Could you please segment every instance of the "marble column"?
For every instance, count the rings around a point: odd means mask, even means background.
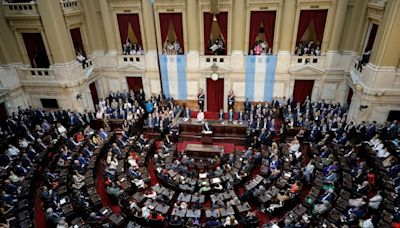
[[[101,34],[100,27],[101,26],[99,22],[98,17],[96,10],[96,2],[94,2],[98,0],[83,0],[85,1],[80,1],[80,5],[81,3],[83,9],[87,34],[87,38],[89,42],[90,50],[92,53],[97,51],[104,50],[106,49],[104,41],[104,39]]]
[[[190,28],[188,33],[187,34],[188,43],[187,62],[187,68],[190,69],[197,69],[199,66],[199,52],[200,48],[199,17],[198,1],[196,0],[187,0],[187,8],[186,17],[187,27]]]
[[[41,0],[37,2],[37,6],[39,10],[41,16],[41,20],[43,24],[47,39],[47,43],[50,49],[52,57],[54,63],[68,63],[75,60],[75,56],[74,49],[69,30],[67,29],[62,8],[59,1],[49,0]]]
[[[107,0],[99,0],[101,13],[103,23],[107,46],[108,54],[117,54],[117,50],[121,49],[122,51],[122,47],[118,48],[117,49],[115,34],[115,30],[112,21],[113,21],[111,15],[109,7]]]
[[[246,52],[244,49],[245,45],[246,23],[246,0],[241,0],[239,1],[233,1],[233,15],[231,15],[232,21],[232,41],[231,50],[232,48],[231,57],[231,70],[234,72],[244,72],[244,55]],[[229,48],[229,43],[227,45]]]

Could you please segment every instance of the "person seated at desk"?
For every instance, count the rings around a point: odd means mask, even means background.
[[[149,220],[158,221],[162,222],[163,220],[164,222],[165,217],[159,213],[155,212],[152,212],[150,216],[149,215]]]
[[[258,223],[258,219],[256,215],[256,214],[255,210],[254,212],[249,211],[243,220],[245,223],[246,224],[250,224],[248,225]]]
[[[267,211],[271,213],[274,212],[275,209],[283,207],[286,201],[290,200],[292,198],[289,195],[289,191],[285,191],[283,194],[279,192],[276,197],[277,203],[271,203],[270,207],[266,209],[268,210]]]
[[[212,134],[213,132],[212,133],[212,128],[209,122],[207,121],[205,121],[203,125],[203,129],[202,133],[205,134]]]
[[[177,216],[172,216],[172,217],[169,222],[168,225],[174,227],[181,227],[185,224],[184,223],[183,219],[182,219]]]
[[[230,109],[228,113],[228,120],[231,124],[234,120],[234,113],[232,109]]]
[[[183,120],[186,121],[190,120],[191,116],[191,109],[190,111],[189,107],[186,107],[183,113]]]
[[[218,227],[222,225],[221,221],[220,220],[213,217],[211,217],[207,220],[206,225],[209,227]]]
[[[236,220],[234,215],[231,215],[227,216],[223,225],[223,226],[227,227],[234,226],[238,225],[238,221]]]
[[[200,109],[197,115],[197,121],[199,122],[203,122],[205,117],[204,112],[201,110]]]

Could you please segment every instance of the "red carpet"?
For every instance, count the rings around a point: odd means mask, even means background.
[[[121,209],[119,205],[117,204],[112,204],[110,200],[106,191],[105,184],[104,186],[103,170],[104,169],[100,168],[99,169],[97,180],[97,184],[96,186],[97,192],[101,200],[103,206],[111,208],[113,212],[117,214],[121,213]]]
[[[43,210],[41,205],[42,203],[39,195],[36,195],[35,204],[34,212],[35,218],[35,227],[39,227],[46,228],[48,227],[44,211]]]
[[[213,143],[213,145],[224,146],[224,152],[229,154],[235,151],[235,149],[238,150],[242,150],[246,149],[242,146],[235,146],[234,144],[230,143]],[[185,150],[187,145],[190,144],[201,144],[201,142],[199,141],[185,141],[183,142],[179,142],[177,145],[177,151],[180,151]]]
[[[157,176],[156,175],[156,171],[154,167],[153,161],[149,161],[147,170],[149,175],[151,178],[151,183],[150,181],[151,186],[153,186],[157,184],[158,182]]]

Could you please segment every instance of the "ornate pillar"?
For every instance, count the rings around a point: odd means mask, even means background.
[[[150,1],[151,0],[142,0],[143,20],[142,18],[143,23],[145,36],[144,39],[142,36],[142,40],[145,40],[145,50],[146,52],[151,51],[156,51],[156,40],[155,38],[156,36],[154,24],[154,18],[152,8]]]
[[[22,60],[20,56],[19,55],[19,51],[17,45],[16,47],[17,42],[8,42],[11,41],[16,40],[16,38],[11,30],[8,25],[4,17],[3,13],[3,9],[0,9],[0,29],[1,33],[0,40],[0,64],[9,64],[13,63],[22,62]]]
[[[295,22],[296,14],[296,1],[290,0],[286,0],[284,1],[283,10],[281,17],[282,22],[281,24],[280,31],[279,52],[281,52],[282,51],[286,53],[290,53],[291,45],[293,34]]]
[[[246,6],[246,0],[241,0],[239,1],[233,1],[233,15],[231,15],[232,21],[232,26],[228,29],[232,29],[232,43],[231,48],[232,50],[231,55],[231,71],[242,72],[244,71],[244,56],[245,50],[244,52],[245,45],[246,11],[247,7]],[[226,45],[229,47],[229,44]]]
[[[84,0],[79,3],[83,5],[82,6],[85,18],[85,26],[87,33],[90,49],[91,52],[93,52],[106,49],[102,39],[100,37],[102,36],[100,31],[99,28],[101,26],[98,19],[96,9],[96,5],[95,1],[98,1],[96,0]]]
[[[400,57],[400,46],[399,42],[400,38],[400,1],[396,0],[388,0],[386,6],[383,20],[378,29],[378,32],[374,44],[370,62],[374,65],[378,66],[391,67],[397,67]]]
[[[290,64],[291,53],[290,52],[292,41],[293,35],[296,16],[296,1],[290,0],[284,0],[283,6],[280,20],[281,20],[279,31],[279,39],[277,59],[276,73],[286,74],[287,77]],[[290,91],[290,87],[287,89]]]
[[[333,24],[333,26],[328,47],[328,51],[338,51],[342,35],[344,24],[345,19],[347,10],[348,0],[339,0],[341,1],[337,1],[337,2],[334,19]]]
[[[341,0],[336,3],[334,18],[333,23],[333,24],[329,41],[328,49],[326,53],[327,58],[326,67],[332,69],[337,69],[339,70],[343,68],[343,65],[341,60],[342,56],[339,52],[344,24],[345,19],[347,10],[348,0]]]
[[[75,55],[74,50],[71,39],[71,36],[66,26],[62,9],[59,1],[51,0],[42,0],[36,2],[40,13],[42,22],[45,30],[48,44],[50,48],[51,54],[53,58],[54,63],[68,63],[75,60]]]
[[[119,50],[123,48],[121,47],[117,49],[115,34],[115,30],[113,25],[112,22],[113,21],[111,16],[110,11],[107,0],[99,0],[101,13],[103,23],[107,46],[108,53],[111,54],[116,54],[118,49]]]
[[[186,17],[187,27],[190,28],[188,33],[187,34],[188,43],[187,62],[187,68],[190,69],[197,69],[199,66],[199,56],[200,44],[199,21],[199,12],[198,1],[196,0],[187,0],[187,8]]]

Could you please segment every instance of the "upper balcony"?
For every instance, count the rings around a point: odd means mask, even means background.
[[[57,81],[54,70],[47,68],[28,68],[22,67],[19,75],[22,83],[27,82],[41,82],[45,81],[50,82],[48,81],[55,82]]]
[[[118,60],[118,64],[119,66],[129,64],[134,64],[139,65],[143,67],[144,67],[146,63],[145,62],[145,56],[143,55],[119,55]]]
[[[315,56],[305,55],[301,56],[293,55],[291,57],[290,68],[297,67],[303,65],[309,64],[322,69],[325,67],[326,60],[326,56]]]
[[[23,18],[29,17],[38,18],[40,15],[38,10],[36,1],[25,2],[17,3],[19,2],[14,2],[3,0],[2,5],[3,5],[4,13],[4,17],[9,18],[16,18],[25,17]]]
[[[82,11],[81,6],[79,0],[60,0],[61,7],[62,9],[64,14],[67,15],[76,13],[80,13]]]
[[[231,58],[230,56],[220,55],[203,55],[205,56],[200,56],[200,69],[210,66],[214,64],[227,68],[231,68],[230,64],[231,64],[230,58]]]

